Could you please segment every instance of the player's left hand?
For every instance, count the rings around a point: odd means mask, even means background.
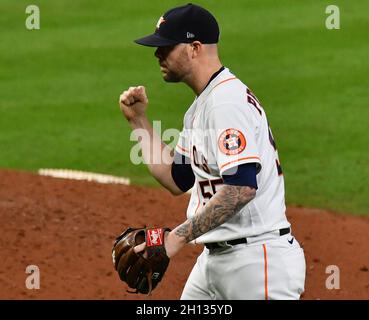
[[[168,228],[127,228],[116,240],[113,246],[112,253],[113,264],[121,280],[127,283],[130,288],[136,289],[135,293],[150,293],[157,285],[160,282],[166,271],[170,260],[166,253],[164,245],[164,236]]]

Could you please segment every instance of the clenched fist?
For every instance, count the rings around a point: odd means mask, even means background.
[[[119,102],[120,108],[124,115],[128,121],[132,121],[137,119],[145,115],[145,111],[147,107],[148,103],[148,99],[145,90],[145,86],[140,86],[136,87],[131,87],[120,95]]]

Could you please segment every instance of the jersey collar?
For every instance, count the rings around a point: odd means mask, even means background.
[[[207,85],[204,89],[200,94],[199,96],[196,96],[195,101],[199,101],[199,100],[203,101],[208,95],[212,90],[214,88],[220,83],[225,80],[229,78],[234,76],[229,70],[229,69],[223,66],[223,67],[213,74]]]
[[[220,69],[213,74],[208,82],[200,94],[200,96],[202,92],[204,92],[211,82],[226,68],[223,65]]]

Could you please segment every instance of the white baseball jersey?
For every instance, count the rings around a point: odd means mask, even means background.
[[[258,168],[257,181],[258,187],[255,198],[246,205],[233,217],[223,224],[196,239],[195,243],[217,242],[258,235],[290,226],[285,216],[284,181],[281,171],[274,141],[268,124],[265,112],[252,92],[225,67],[208,85],[205,89],[195,100],[186,113],[184,119],[184,128],[180,135],[176,148],[177,152],[191,159],[191,166],[196,179],[187,211],[187,218],[191,217],[199,212],[216,192],[223,183],[222,176],[224,172],[231,173],[231,169],[246,163],[256,163]]]

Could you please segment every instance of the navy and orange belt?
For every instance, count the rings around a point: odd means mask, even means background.
[[[218,249],[226,247],[230,245],[232,246],[240,244],[247,244],[247,238],[241,238],[237,239],[221,242],[206,243],[204,244],[207,249],[211,250]],[[279,235],[282,236],[290,233],[292,229],[288,228],[281,228],[283,229],[279,229]]]

